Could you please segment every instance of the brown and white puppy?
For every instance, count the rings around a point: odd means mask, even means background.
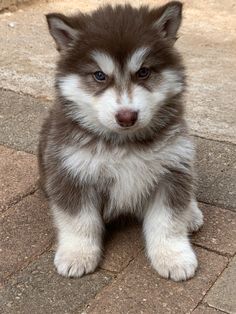
[[[58,231],[58,246],[55,258],[55,264],[59,273],[66,276],[81,276],[95,270],[101,258],[104,223],[122,214],[132,213],[142,219],[147,252],[152,265],[161,276],[177,280],[185,280],[193,276],[197,267],[197,260],[188,238],[188,232],[199,228],[203,222],[202,214],[198,207],[194,196],[193,167],[194,149],[183,116],[182,94],[185,88],[185,75],[181,58],[173,46],[181,20],[182,3],[174,1],[162,7],[151,9],[144,7],[137,9],[130,6],[105,6],[89,14],[79,14],[68,17],[61,14],[48,14],[47,19],[50,32],[56,42],[60,55],[56,78],[56,102],[42,128],[39,149],[39,163],[42,183],[50,204]]]

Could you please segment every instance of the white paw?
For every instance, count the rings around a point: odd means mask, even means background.
[[[94,272],[100,261],[101,253],[99,248],[89,248],[81,250],[77,248],[71,249],[73,248],[61,248],[59,247],[55,255],[54,261],[54,265],[55,265],[59,274],[68,277],[80,277],[88,273]]]
[[[194,252],[191,247],[189,243],[183,243],[181,246],[181,243],[163,243],[162,248],[157,248],[157,251],[152,254],[149,254],[153,268],[164,278],[169,278],[175,281],[179,281],[186,280],[194,276],[198,263]]]
[[[199,230],[203,224],[204,223],[203,219],[203,215],[201,211],[196,204],[191,214],[191,218],[188,223],[188,230],[191,232],[195,232]]]

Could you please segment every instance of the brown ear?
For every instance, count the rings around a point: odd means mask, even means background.
[[[177,34],[177,32],[180,26],[182,18],[182,3],[178,1],[173,1],[168,3],[159,9],[159,15],[157,19],[154,23],[154,27],[166,38],[174,42],[175,42]]]
[[[77,38],[78,38],[79,32],[79,31],[75,29],[69,24],[69,20],[66,16],[62,14],[53,13],[51,14],[47,14],[46,17],[50,33],[54,39],[57,45],[57,49],[60,51],[67,49],[73,41]]]

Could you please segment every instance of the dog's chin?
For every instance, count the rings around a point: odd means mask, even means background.
[[[130,126],[126,126],[128,127],[121,126],[118,124],[108,125],[110,124],[104,125],[106,124],[102,123],[103,127],[109,132],[114,133],[121,135],[131,135],[139,132],[143,130],[145,130],[148,125],[148,123],[142,123],[138,122],[134,124],[136,125]]]

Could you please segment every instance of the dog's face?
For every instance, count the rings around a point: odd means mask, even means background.
[[[54,38],[61,56],[58,66],[57,82],[56,83],[60,96],[67,100],[65,103],[67,115],[89,129],[101,134],[112,132],[123,134],[131,134],[152,126],[158,118],[158,112],[169,100],[182,92],[184,87],[184,79],[183,68],[179,57],[173,47],[181,20],[181,13],[182,5],[178,2],[172,2],[158,9],[150,9],[143,7],[136,9],[128,5],[115,7],[107,6],[94,11],[91,15],[81,14],[71,17],[66,17],[60,14],[51,14],[47,16],[50,32]]]

